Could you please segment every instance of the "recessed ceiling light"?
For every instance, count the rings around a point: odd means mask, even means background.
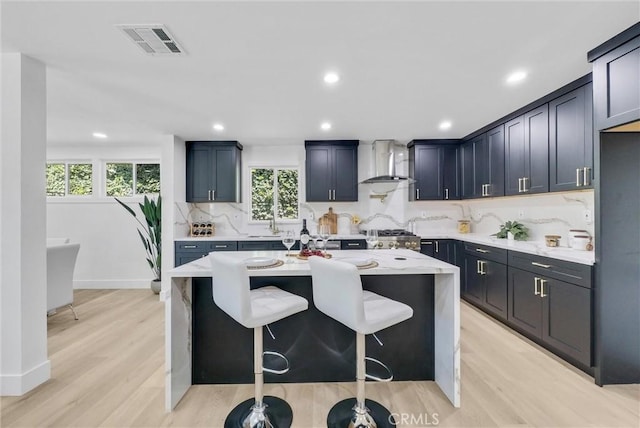
[[[452,122],[450,121],[444,120],[446,121],[442,121],[439,125],[439,129],[444,131],[450,129],[452,125]]]
[[[103,133],[99,132],[95,132],[91,135],[93,135],[93,137],[101,139],[106,139],[107,137],[107,135]]]
[[[213,129],[219,132],[224,131],[224,129],[225,129],[223,125],[219,123],[217,123],[213,125]]]
[[[506,82],[509,84],[514,84],[518,83],[522,81],[527,77],[527,72],[521,70],[519,71],[514,72],[507,77]]]
[[[329,84],[333,84],[338,82],[340,79],[339,75],[337,73],[333,72],[329,72],[325,74],[324,79],[325,83]]]
[[[321,129],[325,131],[326,131],[330,130],[332,126],[331,123],[327,122],[323,122],[321,125]]]

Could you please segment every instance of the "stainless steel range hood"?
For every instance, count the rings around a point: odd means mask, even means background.
[[[403,146],[399,145],[395,140],[375,140],[372,145],[373,158],[375,163],[374,166],[374,176],[361,182],[362,184],[385,183],[397,183],[409,180],[407,177],[396,175],[396,156],[398,152]]]

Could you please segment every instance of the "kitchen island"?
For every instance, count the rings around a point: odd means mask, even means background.
[[[416,353],[417,358],[409,369],[391,366],[392,370],[401,372],[398,378],[433,379],[455,407],[460,407],[460,350],[459,346],[460,316],[459,306],[460,284],[459,268],[410,250],[355,250],[357,251],[332,251],[333,259],[356,258],[370,258],[377,266],[359,270],[365,288],[393,298],[403,298],[414,310],[413,328],[424,329],[416,339],[415,332],[406,335],[402,323],[396,326],[398,330],[383,341],[389,340],[387,348],[415,344],[425,355]],[[170,270],[167,274],[171,279],[171,290],[166,295],[166,335],[166,410],[171,411],[193,383],[199,379],[205,379],[201,383],[252,383],[252,373],[250,368],[243,379],[216,379],[217,373],[207,374],[207,367],[198,367],[198,355],[194,353],[194,340],[205,337],[207,355],[214,359],[217,351],[224,353],[230,348],[241,349],[236,355],[240,361],[246,352],[251,359],[251,339],[251,330],[243,337],[243,328],[229,324],[221,330],[218,326],[226,322],[225,315],[215,315],[215,305],[211,299],[209,262],[206,257]],[[293,377],[282,380],[274,377],[273,382],[318,381],[312,376],[322,376],[322,381],[351,380],[342,378],[341,364],[352,364],[347,351],[351,345],[336,343],[336,335],[346,338],[333,321],[325,317],[321,319],[312,303],[310,269],[307,261],[289,257],[290,262],[273,268],[249,270],[252,288],[272,284],[301,295],[309,300],[309,311],[301,312],[298,318],[274,330],[277,342],[288,347],[286,351],[298,355],[291,358]],[[264,257],[286,260],[286,253],[278,251],[227,252],[237,258]],[[194,315],[196,309],[206,312],[211,309],[213,314],[205,315],[207,322],[198,323]],[[332,348],[325,355],[329,358],[333,353],[339,356],[332,361],[323,360],[322,352],[316,352],[324,348]],[[316,349],[307,350],[313,339],[322,342]],[[235,367],[221,367],[226,377]],[[309,353],[301,358],[301,349]],[[317,322],[326,323],[319,328]],[[194,360],[197,367],[194,373]]]

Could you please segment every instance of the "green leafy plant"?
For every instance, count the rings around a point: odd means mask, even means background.
[[[145,219],[145,224],[139,219],[134,210],[117,198],[113,198],[130,213],[136,219],[142,228],[138,228],[138,232],[147,253],[147,261],[155,276],[156,281],[161,279],[161,197],[159,194],[156,202],[145,195],[143,203],[139,203],[139,207]]]
[[[528,239],[529,233],[528,229],[522,224],[516,221],[508,221],[500,226],[500,230],[496,233],[492,235],[503,239],[508,237],[508,233],[511,232],[514,236],[514,240],[524,241]]]

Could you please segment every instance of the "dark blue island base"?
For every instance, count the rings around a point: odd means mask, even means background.
[[[313,304],[311,276],[285,276],[281,277],[251,277],[251,288],[257,288],[267,285],[274,285],[286,291],[302,296],[309,301],[309,309],[270,325],[276,340],[264,329],[264,350],[280,352],[288,358],[291,368],[285,375],[265,374],[265,382],[288,383],[355,381],[355,332],[318,311]],[[434,275],[362,275],[363,288],[409,305],[415,310],[413,318],[376,333],[383,346],[370,334],[366,339],[366,355],[382,362],[391,369],[395,380],[434,380]],[[211,278],[193,278],[192,317],[192,384],[250,384],[254,382],[253,367],[253,331],[240,325],[217,307],[212,299]],[[367,372],[385,378],[387,372],[374,363],[367,363]],[[265,360],[265,366],[272,367],[281,362]],[[340,304],[340,296],[336,296],[336,304]]]

